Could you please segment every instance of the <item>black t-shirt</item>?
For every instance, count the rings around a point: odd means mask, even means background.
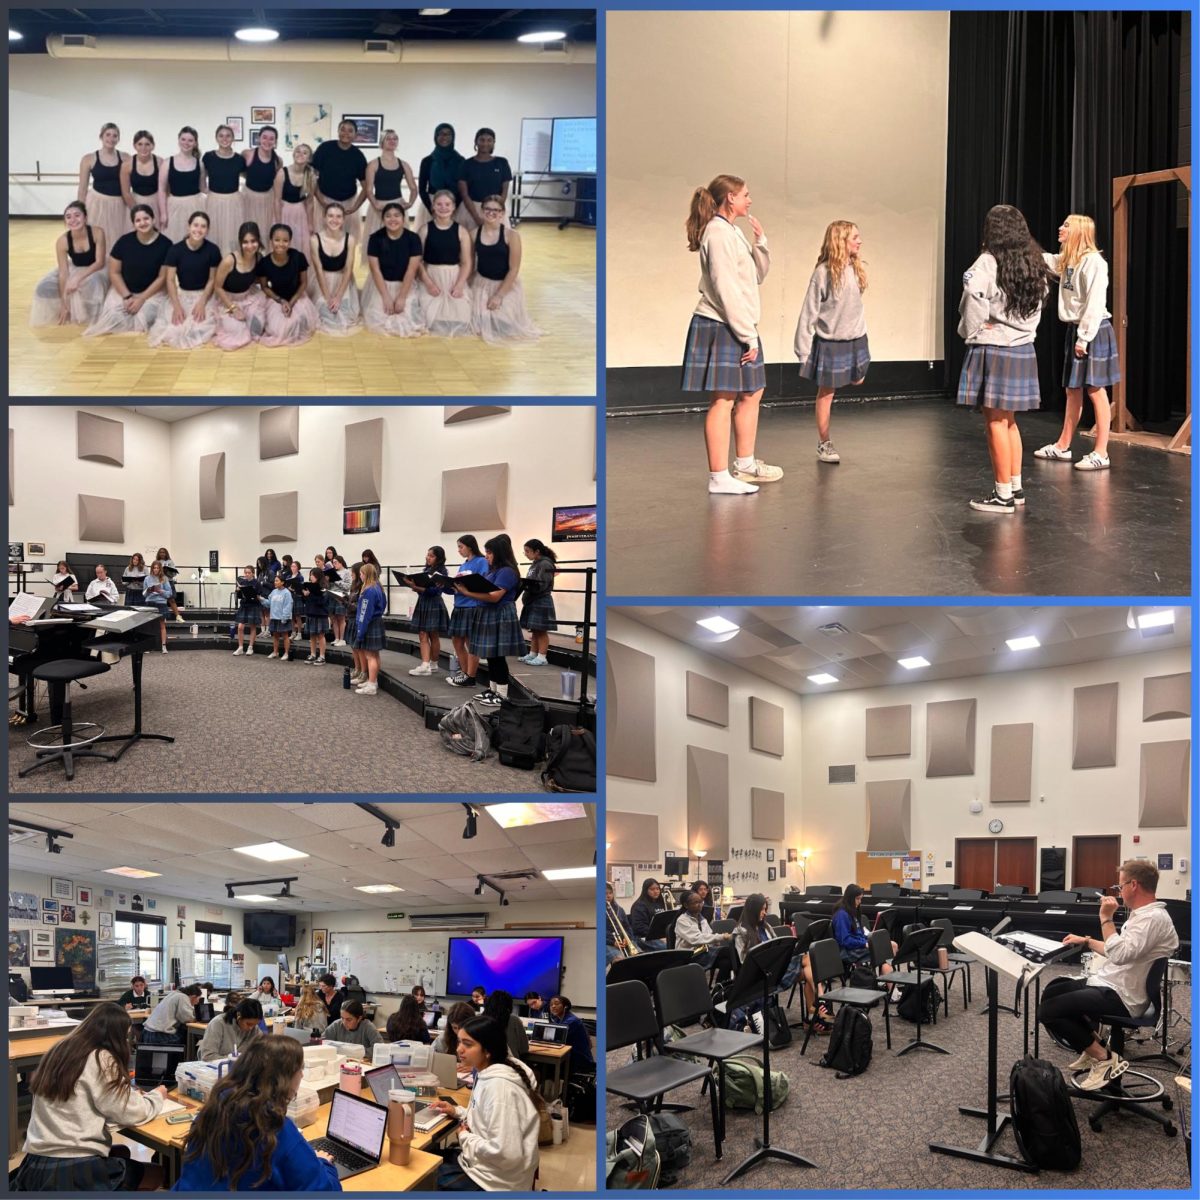
[[[119,260],[122,279],[131,292],[139,294],[147,289],[154,282],[166,260],[172,244],[166,236],[160,234],[148,245],[142,243],[134,231],[121,236],[112,248],[110,253],[112,258]]]
[[[185,240],[172,245],[166,257],[166,266],[177,268],[177,283],[180,288],[190,291],[201,291],[207,286],[210,272],[220,264],[221,253],[217,246],[206,239],[198,250],[193,250]]]
[[[467,183],[469,197],[478,204],[489,195],[501,195],[503,184],[512,180],[512,173],[508,160],[495,155],[490,161],[482,162],[472,159],[466,159],[462,167],[461,180]]]
[[[301,272],[307,270],[309,265],[306,255],[295,249],[289,247],[287,263],[281,267],[268,255],[259,262],[256,272],[259,277],[267,280],[275,294],[283,300],[292,300],[299,290]]]
[[[202,161],[207,173],[209,192],[219,194],[234,194],[239,190],[240,178],[247,168],[243,156],[235,152],[228,158],[223,158],[215,151],[210,150],[203,155]]]
[[[312,164],[319,176],[319,188],[322,194],[332,200],[347,201],[355,196],[358,182],[364,179],[367,166],[366,157],[356,145],[343,150],[337,141],[325,141],[318,146],[313,157]]]
[[[379,229],[373,233],[368,240],[368,256],[376,258],[379,262],[381,274],[386,281],[403,281],[411,259],[421,259],[422,249],[420,239],[413,231],[405,229],[398,238],[393,239],[389,237],[386,229]]]
[[[130,1005],[135,1009],[150,1009],[152,1006],[152,1000],[148,991],[142,994],[140,997],[135,994],[131,988],[124,993],[118,1000],[118,1004],[122,1006]]]

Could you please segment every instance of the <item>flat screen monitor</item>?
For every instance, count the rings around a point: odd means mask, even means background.
[[[667,855],[664,858],[664,874],[670,877],[685,877],[689,870],[689,859],[683,856]]]
[[[245,912],[243,918],[243,940],[248,945],[262,947],[272,947],[293,946],[296,941],[296,919],[294,915],[285,913],[257,912]]]
[[[552,124],[550,158],[550,172],[554,174],[577,175],[595,175],[597,170],[597,118],[591,117],[554,118]]]
[[[67,992],[75,990],[74,979],[70,968],[66,966],[42,967],[35,966],[30,968],[31,991],[62,991]]]
[[[563,941],[561,937],[502,938],[450,938],[447,974],[447,992],[452,995],[469,995],[477,985],[489,991],[502,989],[515,996],[522,996],[531,990],[548,997],[560,991],[563,962]]]
[[[288,958],[286,954],[281,953],[277,955],[277,963],[280,973],[280,979],[291,974],[289,967]]]
[[[595,542],[597,537],[597,507],[594,503],[587,505],[554,507],[552,517],[552,542]]]

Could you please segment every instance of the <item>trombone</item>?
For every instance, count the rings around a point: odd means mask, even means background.
[[[606,901],[607,918],[613,933],[614,943],[619,952],[626,958],[634,956],[641,952],[626,932],[612,904]]]
[[[660,888],[660,895],[664,903],[665,909],[675,909],[677,905],[669,886],[664,883]]]

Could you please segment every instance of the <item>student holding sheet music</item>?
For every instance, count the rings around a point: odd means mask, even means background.
[[[55,575],[51,579],[55,594],[56,602],[72,599],[70,593],[78,591],[78,581],[64,559],[57,564]]]
[[[374,695],[378,692],[379,653],[387,642],[382,618],[387,609],[386,595],[379,583],[379,570],[374,564],[364,561],[361,569],[362,587],[355,619],[354,647],[362,652],[366,671],[366,680],[361,680],[355,694]]]
[[[455,586],[461,592],[468,591],[482,603],[473,621],[470,644],[473,653],[488,660],[490,687],[477,698],[482,704],[498,707],[503,699],[507,699],[510,674],[506,656],[523,654],[525,643],[516,612],[515,600],[519,590],[520,578],[510,538],[505,534],[500,534],[486,541],[484,549],[490,567],[484,577],[493,587],[483,592],[471,586],[476,577],[455,577]]]
[[[285,587],[282,577],[276,576],[274,589],[269,593],[269,626],[272,638],[272,652],[267,658],[288,660],[290,657],[293,605],[292,595]],[[279,651],[282,638],[282,653]]]
[[[450,624],[443,600],[444,584],[448,584],[445,550],[438,544],[426,550],[426,570],[418,575],[402,575],[408,586],[418,593],[418,599],[410,621],[411,628],[419,632],[421,664],[408,673],[415,676],[427,676],[437,672],[440,652],[440,636],[449,632]]]
[[[164,562],[157,558],[151,564],[144,585],[144,596],[146,604],[153,606],[158,611],[162,653],[167,653],[167,637],[165,619],[167,606],[173,601],[173,587],[165,572]]]
[[[305,606],[306,632],[310,648],[309,656],[305,661],[310,664],[321,665],[325,663],[324,651],[326,634],[329,627],[329,621],[323,584],[323,571],[315,566],[309,573],[308,582],[302,585]]]
[[[304,583],[304,573],[299,560],[291,560],[291,556],[287,556],[289,564],[283,576],[285,584],[292,594],[293,602],[293,624],[292,633],[293,639],[298,641],[302,637],[303,621],[303,599],[302,590]],[[274,587],[274,581],[272,577],[270,587]]]
[[[88,602],[97,600],[115,605],[121,601],[115,582],[108,578],[106,565],[98,563],[95,569],[96,578],[88,586],[85,594],[85,598]]]
[[[336,577],[332,578],[327,589],[331,630],[333,634],[332,645],[338,647],[346,646],[346,631],[348,608],[346,596],[351,582],[351,574],[345,558],[336,554],[327,561],[327,575],[331,567],[336,573]]]
[[[164,575],[171,583],[171,589],[168,595],[168,604],[176,620],[182,621],[182,616],[179,610],[175,595],[174,582],[178,573],[176,566],[171,558],[170,553],[165,547],[160,547],[156,555],[162,566]],[[164,626],[164,638],[165,636],[165,624]]]
[[[521,627],[530,632],[531,652],[521,660],[528,665],[546,665],[549,646],[549,633],[557,630],[556,613],[552,596],[557,557],[554,551],[535,537],[526,542],[523,547],[525,555],[531,561],[522,595]]]
[[[237,588],[238,606],[235,619],[237,624],[237,649],[233,652],[235,656],[247,653],[253,656],[256,637],[262,621],[262,596],[259,584],[254,575],[254,568],[248,565],[243,568],[242,578],[238,582]],[[243,644],[245,632],[249,628],[249,646],[246,650]]]
[[[475,614],[479,607],[479,602],[469,594],[458,592],[454,597],[449,629],[459,669],[447,682],[455,686],[475,687],[479,658],[470,651],[469,638]],[[456,576],[471,574],[483,575],[488,569],[488,561],[481,553],[474,534],[464,534],[457,541],[457,551],[464,560],[456,572]]]
[[[130,606],[142,605],[144,601],[144,581],[147,574],[147,570],[144,558],[140,553],[133,553],[123,573],[123,581],[126,585],[125,594],[125,603]]]

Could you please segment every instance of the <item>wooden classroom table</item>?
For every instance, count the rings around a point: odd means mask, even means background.
[[[529,1063],[553,1068],[553,1081],[556,1086],[556,1095],[562,1095],[569,1079],[571,1047],[567,1045],[559,1045],[541,1044],[530,1040],[529,1047]]]
[[[186,1061],[197,1061],[198,1047],[208,1026],[208,1022],[195,1021],[186,1023]],[[284,1019],[287,1024],[293,1023],[294,1017],[290,1014],[285,1014]],[[269,1023],[275,1018],[263,1018]]]
[[[27,1031],[38,1035],[10,1040],[9,1049],[8,1072],[9,1150],[10,1156],[18,1152],[17,1076],[21,1072],[30,1072],[37,1067],[44,1055],[59,1041],[72,1032],[75,1026],[64,1026],[54,1029]]]

